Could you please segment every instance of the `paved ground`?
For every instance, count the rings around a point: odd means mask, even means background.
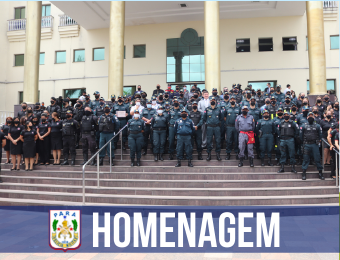
[[[242,259],[251,260],[297,260],[339,260],[339,254],[330,253],[326,254],[322,253],[295,254],[291,253],[283,253],[279,254],[271,253],[220,253],[212,254],[214,253],[198,254],[155,254],[137,253],[133,254],[119,253],[116,254],[104,253],[40,253],[29,254],[21,253],[23,254],[0,253],[0,259],[3,260],[59,260],[106,260],[110,259],[117,260],[201,260],[219,260],[223,259],[230,260],[244,260]]]

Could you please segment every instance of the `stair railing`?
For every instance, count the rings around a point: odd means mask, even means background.
[[[114,138],[121,134],[120,138],[121,140],[121,161],[123,158],[123,150],[122,131],[129,125],[127,124],[117,132],[106,144],[102,147],[85,163],[82,168],[83,180],[83,204],[85,204],[85,169],[86,165],[96,157],[97,157],[97,188],[100,188],[99,182],[100,184],[99,172],[100,174],[99,167],[100,169],[99,160],[99,153],[109,145],[110,147],[110,153],[109,157],[110,163],[110,173],[112,173],[112,156],[111,152],[112,142]]]
[[[334,163],[335,163],[336,179],[336,187],[339,187],[338,172],[338,158],[340,155],[339,151],[334,147],[333,149],[334,151],[337,155],[334,157],[336,158]],[[320,139],[322,140],[322,165],[324,168],[324,144],[326,144],[330,147],[331,146],[325,138]]]

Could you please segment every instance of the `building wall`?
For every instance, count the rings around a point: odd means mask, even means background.
[[[306,46],[307,27],[305,14],[304,16],[251,18],[247,19],[226,19],[220,21],[221,59],[221,87],[229,87],[234,83],[240,83],[244,86],[250,81],[264,81],[275,80],[284,87],[289,83],[296,92],[306,92],[306,82],[308,78],[308,52]],[[96,90],[100,91],[102,96],[106,99],[113,93],[107,93],[108,78],[109,28],[93,30],[80,29],[79,37],[61,38],[58,31],[59,15],[64,13],[52,4],[51,14],[54,18],[53,33],[52,39],[41,40],[41,52],[45,52],[45,65],[40,65],[40,100],[49,103],[50,97],[63,95],[63,89],[84,88],[91,94]],[[204,36],[204,21],[191,21],[187,22],[162,24],[154,24],[126,27],[125,34],[126,58],[124,62],[124,85],[142,85],[142,89],[151,92],[158,83],[164,89],[166,85],[166,38],[179,38],[183,30],[187,28],[192,28],[196,30],[199,36]],[[1,61],[0,59],[0,89],[5,91],[6,95],[1,95],[0,109],[13,110],[13,105],[19,102],[19,93],[23,88],[24,67],[13,67],[14,59],[14,54],[25,53],[25,42],[9,42],[6,36],[7,26],[7,20],[14,18],[14,7],[25,6],[27,2],[0,2],[0,44],[6,48],[0,48]],[[330,50],[330,42],[329,35],[339,35],[338,19],[334,21],[325,21],[325,34],[327,75],[327,79],[335,79],[338,85],[339,73],[339,50]],[[258,37],[273,37],[274,51],[270,52],[258,52]],[[298,43],[298,51],[282,51],[282,37],[296,36]],[[251,52],[245,53],[236,53],[236,38],[250,38],[251,44]],[[146,58],[133,58],[133,45],[146,44]],[[105,61],[92,61],[92,50],[97,47],[105,47]],[[55,64],[55,54],[56,50],[66,50],[67,59],[65,64]],[[85,49],[85,62],[73,62],[73,49]]]

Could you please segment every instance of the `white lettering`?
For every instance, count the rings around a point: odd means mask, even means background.
[[[160,213],[160,247],[175,247],[175,242],[166,242],[166,233],[173,232],[173,227],[167,227],[166,224],[166,219],[169,218],[175,218],[175,213],[173,212],[169,213]]]
[[[151,247],[156,247],[157,245],[157,233],[156,235],[157,229],[157,214],[155,213],[150,212],[147,219],[147,224],[146,231],[144,231],[144,227],[142,215],[140,212],[135,212],[134,215],[134,247],[139,247],[139,235],[140,233],[142,247],[148,247],[149,238],[151,232]]]
[[[110,247],[110,213],[104,213],[104,227],[98,227],[99,225],[99,216],[98,212],[93,212],[93,247],[98,247],[99,234],[100,232],[104,233],[104,247]]]
[[[271,247],[272,237],[273,239],[273,232],[274,234],[274,247],[280,247],[280,235],[279,237],[280,229],[280,213],[276,212],[272,212],[270,223],[269,231],[268,233],[266,222],[265,213],[261,212],[257,212],[257,247],[261,247],[262,246],[262,242],[261,235],[263,232],[263,235],[265,247]]]
[[[186,216],[187,215],[183,212],[179,212],[178,215],[178,247],[183,247],[183,229],[185,229],[185,231],[188,241],[189,246],[191,247],[195,247],[196,240],[195,239],[195,225],[196,221],[195,216],[196,215],[195,212],[191,212],[190,215],[190,229]]]
[[[228,218],[230,219],[230,225],[235,225],[235,218],[233,214],[229,212],[224,212],[226,213],[221,214],[219,220],[219,241],[220,245],[227,248],[232,247],[235,243],[235,228],[227,228],[227,231],[230,235],[230,241],[228,242],[225,241],[225,219]]]
[[[207,241],[207,242],[210,241],[212,247],[217,247],[215,234],[212,216],[212,213],[206,213],[203,213],[203,215],[201,227],[200,236],[199,240],[198,247],[203,247],[204,242]],[[209,235],[207,236],[205,235],[206,231],[206,226],[208,223],[208,227]]]
[[[128,214],[124,212],[120,212],[116,214],[114,218],[114,242],[117,247],[122,247],[120,248],[126,247],[129,245],[130,241],[130,218]],[[125,236],[124,234],[125,239],[122,243],[119,238],[120,234],[120,228],[119,221],[122,217],[124,220],[124,226]]]
[[[247,218],[253,218],[253,213],[249,213],[249,212],[247,213],[239,213],[238,218],[238,239],[238,246],[241,247],[253,247],[253,242],[245,242],[244,239],[244,233],[249,232],[251,232],[251,227],[245,227],[244,224],[244,219]]]

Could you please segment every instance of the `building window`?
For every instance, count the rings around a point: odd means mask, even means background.
[[[86,92],[86,88],[81,88],[83,89],[64,89],[64,98],[68,97],[68,98],[77,100],[80,96],[82,96],[83,91],[84,92]],[[71,101],[73,101],[72,99]]]
[[[190,83],[188,82],[197,83],[205,81],[204,37],[198,37],[197,33],[194,29],[188,28],[183,31],[180,38],[167,39],[167,82],[169,83],[173,82],[180,83],[185,82],[188,84]]]
[[[15,19],[25,19],[25,7],[17,7],[19,8],[15,8]]]
[[[335,36],[330,36],[331,49],[339,49],[339,35]]]
[[[40,53],[39,61],[39,65],[44,65],[45,63],[45,53]]]
[[[271,38],[259,38],[259,50],[260,52],[265,51],[273,51],[273,39]]]
[[[77,62],[84,62],[85,60],[85,50],[74,50],[74,60],[72,61]]]
[[[66,63],[66,51],[56,51],[56,62],[54,63]]]
[[[43,5],[42,8],[42,16],[50,16],[51,14],[51,5]]]
[[[264,91],[266,87],[267,89],[267,85],[269,82],[271,87],[276,86],[277,82],[278,81],[269,80],[267,81],[247,81],[249,82],[247,83],[252,85],[252,89],[257,90],[257,89],[261,89],[261,91]]]
[[[135,45],[133,46],[134,52],[134,56],[132,57],[137,58],[145,58],[146,56],[146,45]]]
[[[19,91],[19,103],[17,104],[22,104],[24,102],[23,97],[23,91]],[[38,90],[38,100],[40,103],[40,90]]]
[[[123,95],[133,95],[136,90],[136,86],[124,86],[123,89]]]
[[[335,80],[336,79],[327,79],[326,83],[327,85],[327,92],[330,94],[335,94],[336,87]],[[307,80],[307,93],[309,94],[310,91],[309,80]]]
[[[250,40],[249,38],[247,39],[236,39],[236,52],[250,52]]]
[[[297,49],[297,37],[283,37],[282,39],[283,47],[283,51],[292,51],[290,50],[296,51]]]
[[[94,48],[93,51],[93,61],[97,61],[104,60],[105,58],[105,48]]]
[[[19,55],[15,55],[15,60],[14,65],[17,66],[24,66],[24,54],[17,54]]]

